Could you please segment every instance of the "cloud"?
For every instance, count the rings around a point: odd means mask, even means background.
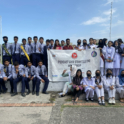
[[[102,23],[107,21],[111,18],[107,17],[107,18],[98,17],[94,17],[89,20],[85,22],[81,23],[81,25],[90,25],[98,23]]]
[[[105,6],[111,3],[112,2],[118,2],[122,0],[106,0],[108,1],[104,4],[103,5]]]
[[[108,10],[103,12],[104,15],[110,15],[111,13],[111,9]],[[112,10],[112,14],[113,14],[117,11],[116,10],[114,7]]]
[[[98,30],[100,31],[95,31],[91,33],[102,34],[107,34],[108,32],[108,30]]]

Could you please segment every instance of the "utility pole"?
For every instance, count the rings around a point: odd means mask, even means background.
[[[111,40],[111,33],[112,21],[112,10],[113,2],[111,2],[111,6],[110,19],[110,42]]]

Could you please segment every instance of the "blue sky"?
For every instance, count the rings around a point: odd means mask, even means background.
[[[87,40],[91,37],[96,38],[94,39],[104,38],[108,38],[109,40],[110,14],[110,9],[111,5],[110,2],[113,1],[113,10],[112,31],[112,40],[117,40],[115,39],[122,38],[124,41],[124,8],[123,10],[124,4],[124,0],[0,0],[0,15],[2,18],[2,36],[6,35],[7,36],[9,37],[9,42],[13,42],[13,36],[16,36],[15,35],[19,37],[19,42],[21,42],[21,39],[30,36],[32,37],[36,35],[37,37],[43,36],[45,40],[48,39],[54,39],[65,40],[66,38],[70,38],[72,43],[76,43],[77,39],[82,39],[80,40],[87,39]]]

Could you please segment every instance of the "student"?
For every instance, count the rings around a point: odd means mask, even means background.
[[[89,97],[91,101],[95,101],[93,100],[95,87],[95,82],[93,78],[91,77],[91,73],[92,74],[90,70],[88,70],[86,74],[87,74],[87,77],[82,80],[84,89],[85,89],[86,97],[85,101],[86,99],[87,103],[89,101]]]
[[[51,49],[50,44],[49,46],[50,42],[49,40],[46,40],[46,45],[44,47],[44,64],[48,70],[48,65],[47,54],[47,50]]]
[[[95,91],[97,95],[98,99],[98,103],[101,105],[105,105],[104,94],[103,82],[104,83],[102,76],[101,78],[101,74],[100,70],[96,70],[94,79],[95,81]]]
[[[114,64],[113,71],[113,76],[116,76],[116,78],[119,74],[120,69],[121,55],[123,52],[121,48],[118,43],[118,41],[115,41],[113,47],[114,45],[115,50],[114,61],[113,59]]]
[[[90,49],[90,47],[87,43],[87,40],[85,38],[83,41],[83,45],[81,47],[80,46],[78,50],[81,51],[81,50],[85,50]]]
[[[100,66],[101,76],[105,75],[104,74],[104,66],[105,56],[106,50],[106,46],[105,42],[101,39],[100,38],[98,45],[97,49],[98,47],[100,50]]]
[[[34,43],[31,44],[32,54],[32,58],[33,62],[32,60],[34,66],[37,67],[38,63],[41,58],[41,44],[36,41],[38,41],[38,37],[36,36],[33,37]]]
[[[109,92],[108,93],[109,98],[108,101],[109,104],[115,104],[115,78],[116,77],[112,76],[112,70],[111,69],[107,69],[107,70],[106,74],[107,72],[106,76],[103,77],[104,85],[105,91]]]
[[[17,83],[21,81],[22,85],[21,95],[24,97],[25,97],[25,86],[26,80],[25,76],[26,78],[25,73],[25,69],[24,65],[19,65],[19,63],[17,62],[15,62],[13,67],[12,68],[13,84],[14,88],[14,93],[10,96],[14,96],[18,94],[17,91]]]
[[[32,38],[30,37],[28,37],[28,41],[27,45],[29,46],[30,52],[29,50],[30,55],[29,55],[31,63],[32,61],[32,46],[31,48]]]
[[[60,40],[56,39],[55,42],[53,49],[60,50],[62,50],[62,48],[59,43],[59,41]]]
[[[97,43],[96,39],[93,39],[93,44],[96,45],[97,45]]]
[[[74,91],[73,92],[73,96],[74,98],[72,99],[73,103],[77,103],[78,100],[80,95],[81,95],[83,89],[83,85],[82,78],[83,80],[82,73],[82,72],[79,68],[76,73],[76,75],[73,79],[72,84]],[[76,96],[76,99],[73,99],[75,98]]]
[[[93,49],[94,49],[98,46],[94,44],[93,43],[93,38],[90,38],[89,41],[90,42],[89,47]]]
[[[43,56],[44,52],[44,48],[45,44],[42,42],[44,42],[44,38],[42,37],[40,37],[39,40],[41,47],[41,59],[43,62],[44,58],[44,54]]]
[[[18,63],[20,63],[20,44],[16,43],[18,42],[18,37],[16,36],[14,36],[14,43],[12,45],[12,59],[14,64],[17,60]]]
[[[119,92],[120,97],[120,101],[123,102],[124,102],[124,70],[123,68],[120,72],[119,76],[116,78],[116,88],[117,86],[116,90],[118,94]]]
[[[35,87],[37,83],[36,70],[35,66],[32,65],[31,61],[28,61],[27,66],[25,71],[27,80],[27,85],[26,86],[28,90],[27,95],[31,93],[30,92],[29,81],[32,81],[32,95],[36,94],[35,93],[34,89],[35,91]],[[36,89],[37,91],[37,86]]]
[[[5,93],[7,92],[7,87],[6,89],[5,85],[4,81],[6,81],[5,74],[3,70],[3,66],[4,65],[0,64],[0,95],[2,92]],[[1,89],[2,87],[2,91]]]
[[[27,64],[27,63],[30,59],[29,55],[30,57],[30,49],[29,45],[26,44],[26,39],[22,39],[22,45],[20,47],[20,53],[21,55],[20,60],[20,64],[24,65],[25,67]]]
[[[4,60],[4,67],[5,77],[4,81],[11,81],[10,82],[11,89],[10,94],[14,93],[13,92],[13,84],[12,71],[12,66],[8,60],[6,60],[8,59]],[[6,82],[4,82],[4,83],[5,83]]]
[[[63,47],[63,50],[73,50],[73,48],[70,44],[70,39],[66,39],[66,46]]]
[[[48,94],[46,91],[48,87],[49,81],[49,80],[47,76],[47,70],[45,66],[44,64],[43,66],[43,62],[40,60],[36,69],[36,73],[38,82],[37,81],[36,88],[36,94],[38,97],[39,93],[39,89],[40,81],[43,83],[45,83],[42,93],[44,94]]]
[[[81,45],[81,40],[79,38],[77,41],[77,46],[73,49],[77,49],[77,50],[83,47]]]
[[[62,50],[65,45],[65,41],[63,40],[61,40],[61,44]]]
[[[54,40],[52,38],[50,41],[50,49],[54,49]]]
[[[66,94],[72,90],[72,85],[71,85],[73,78],[76,74],[77,68],[75,65],[71,65],[70,68],[70,69],[67,73],[67,70],[64,70],[62,74],[63,77],[67,77],[68,76],[69,77],[69,81],[64,84],[63,92],[61,93],[59,93],[60,98],[61,97],[64,97]]]
[[[3,58],[2,56],[3,64],[6,59],[11,63],[11,58],[12,52],[11,53],[12,49],[11,43],[10,45],[8,42],[8,37],[6,36],[3,37],[4,44],[2,44],[2,50]]]
[[[106,47],[105,58],[105,73],[107,69],[109,69],[113,70],[113,61],[115,52],[115,48],[111,46],[113,45],[112,44],[110,40],[108,43],[108,47]]]

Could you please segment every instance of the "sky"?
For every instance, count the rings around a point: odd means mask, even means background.
[[[0,32],[0,37],[4,36],[8,36],[9,40],[9,42],[13,42],[13,37],[18,35],[20,44],[22,39],[22,38],[33,37],[33,36],[44,37],[44,40],[49,39],[54,39],[65,40],[66,38],[70,38],[72,43],[76,45],[77,39],[82,39],[80,40],[87,39],[89,42],[89,38],[91,37],[95,39],[106,38],[110,40],[109,34],[110,32],[110,16],[111,2],[113,2],[113,6],[112,25],[112,31],[111,40],[113,41],[121,37],[123,41],[124,39],[124,0],[0,0],[0,15],[2,18],[2,36]],[[3,42],[0,39],[0,43]]]

